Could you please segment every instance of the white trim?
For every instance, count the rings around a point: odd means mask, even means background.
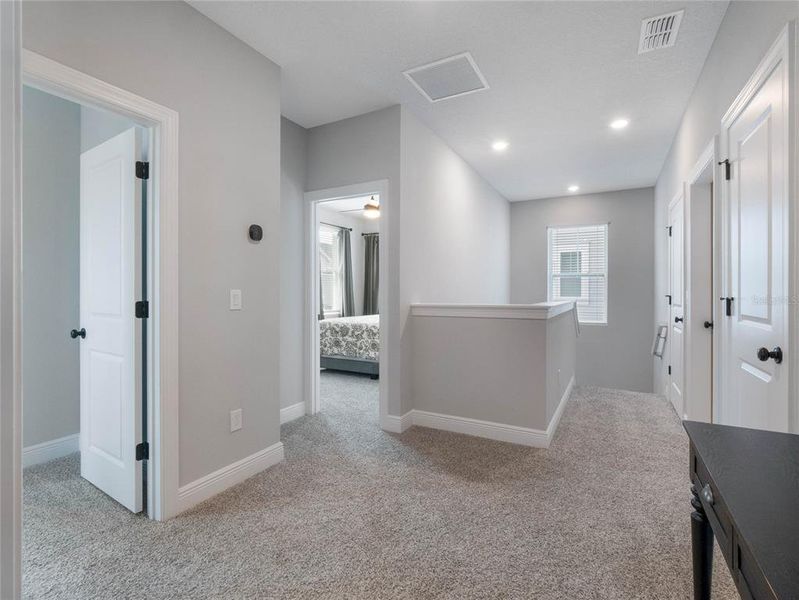
[[[468,418],[413,409],[410,413],[412,425],[453,432],[505,442],[540,448],[548,448],[554,438],[558,426],[575,383],[574,375],[572,376],[561,398],[558,406],[546,430],[542,430]],[[402,417],[392,417],[395,419],[405,421],[408,413]]]
[[[30,51],[22,50],[22,63],[25,83],[70,100],[107,109],[150,128],[152,145],[150,161],[155,171],[153,201],[155,208],[150,264],[152,268],[151,283],[153,311],[150,320],[151,359],[150,396],[153,408],[150,412],[150,445],[154,459],[150,461],[148,488],[148,505],[153,507],[151,517],[162,521],[178,514],[179,452],[179,370],[178,237],[179,199],[178,112]]]
[[[410,304],[411,316],[426,317],[488,318],[503,319],[522,319],[543,320],[550,319],[565,313],[573,309],[575,305],[574,301],[553,301],[534,304],[453,304],[419,303]]]
[[[179,512],[185,511],[203,501],[212,497],[284,460],[284,448],[282,442],[278,442],[262,450],[215,471],[179,488],[178,498],[179,502]]]
[[[64,437],[29,446],[24,448],[22,454],[22,463],[23,467],[27,467],[43,463],[75,453],[79,451],[79,442],[80,438],[79,434],[73,434]]]
[[[408,429],[413,425],[413,411],[407,411],[403,416],[386,415],[381,428],[388,432],[397,433],[402,433]]]
[[[297,419],[305,415],[306,413],[306,402],[300,402],[280,409],[280,421],[281,425]]]
[[[695,420],[706,420],[695,414],[696,402],[702,402],[701,394],[694,388],[695,370],[699,364],[704,368],[706,364],[693,357],[697,343],[694,334],[696,315],[692,301],[694,260],[692,240],[694,236],[692,215],[694,198],[693,193],[694,188],[707,170],[711,169],[713,196],[709,199],[712,213],[711,230],[705,233],[716,241],[716,199],[719,195],[716,175],[718,171],[717,164],[718,136],[714,136],[705,148],[691,170],[687,180],[684,184],[684,226],[683,247],[685,268],[684,275],[684,318],[683,413],[680,418]],[[717,256],[718,243],[714,243],[711,249],[712,263],[712,275],[710,295],[711,303],[711,321],[718,324],[717,308],[720,303],[716,301]],[[716,392],[715,374],[718,370],[715,360],[716,350],[716,328],[711,331],[711,362],[714,372],[711,373],[711,397],[703,400],[710,404],[708,413],[712,422]]]
[[[389,196],[389,180],[379,180],[332,188],[310,191],[303,194],[306,202],[305,225],[306,258],[305,263],[305,361],[306,373],[305,380],[307,404],[306,414],[313,415],[320,411],[319,388],[320,356],[319,348],[318,311],[319,288],[318,273],[317,229],[319,220],[318,207],[319,202],[379,194],[381,212],[379,226],[380,243],[379,247],[380,333],[379,421],[381,428],[391,431],[388,420],[389,390],[400,388],[390,385],[397,369],[390,368],[393,353],[391,332],[396,316],[391,310],[391,300],[395,294],[389,276],[396,268],[392,261],[390,229],[393,203]]]
[[[21,242],[21,89],[21,3],[16,1],[0,2],[0,598],[17,600],[21,595],[22,468],[21,463],[22,444],[20,306]]]

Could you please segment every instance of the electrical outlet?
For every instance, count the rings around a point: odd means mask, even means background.
[[[242,310],[242,294],[241,290],[237,289],[230,289],[230,310]]]
[[[233,432],[242,429],[242,409],[238,409],[230,411],[230,431]]]

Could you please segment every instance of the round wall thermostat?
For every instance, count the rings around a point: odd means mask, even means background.
[[[256,224],[252,224],[249,228],[249,239],[255,242],[260,242],[263,237],[263,232],[262,227]]]

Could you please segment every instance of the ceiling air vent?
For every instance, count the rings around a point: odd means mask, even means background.
[[[640,36],[638,53],[641,54],[660,49],[671,47],[675,45],[678,32],[684,11],[679,11],[645,19],[642,22]]]
[[[424,97],[431,102],[437,102],[488,89],[488,85],[470,53],[467,52],[407,70],[403,73]]]

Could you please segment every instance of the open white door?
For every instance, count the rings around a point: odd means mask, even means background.
[[[788,364],[787,360],[789,251],[787,234],[789,221],[788,200],[789,179],[787,115],[790,84],[785,62],[781,60],[766,72],[758,84],[736,103],[738,108],[725,118],[722,131],[722,148],[729,160],[729,180],[725,182],[725,223],[728,235],[726,297],[732,298],[728,317],[725,306],[722,311],[722,375],[721,420],[726,424],[787,432],[789,425]]]
[[[142,511],[142,463],[136,460],[135,447],[141,436],[141,403],[138,394],[136,321],[134,312],[137,278],[137,199],[141,198],[139,181],[135,175],[135,163],[140,157],[140,144],[135,127],[81,155],[80,227],[80,325],[85,331],[80,350],[81,475],[134,513]]]
[[[684,269],[684,200],[682,194],[670,203],[668,211],[669,242],[669,278],[670,300],[669,323],[669,364],[670,368],[669,391],[669,398],[678,416],[684,419],[684,347],[685,343],[684,328],[685,302]]]

